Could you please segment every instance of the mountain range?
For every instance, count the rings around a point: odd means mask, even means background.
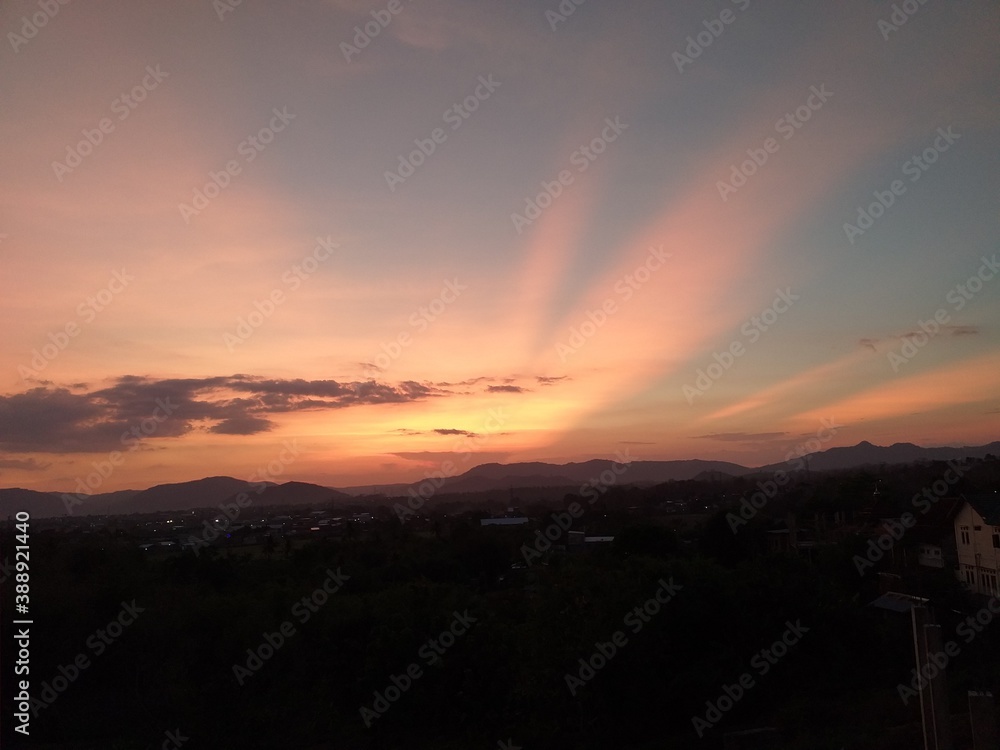
[[[418,490],[422,483],[360,486],[333,488],[303,482],[253,483],[222,475],[184,482],[157,485],[144,490],[127,490],[89,495],[38,491],[19,488],[0,489],[0,518],[11,517],[19,510],[28,510],[34,517],[142,513],[206,508],[236,502],[238,495],[245,492],[254,506],[333,505],[356,504],[366,496],[399,497]],[[729,462],[709,460],[633,461],[625,466],[609,459],[595,459],[583,462],[563,464],[527,462],[509,464],[489,463],[478,465],[459,475],[434,481],[435,493],[471,493],[532,487],[579,489],[584,483],[601,481],[601,476],[614,477],[614,483],[648,486],[670,481],[722,478],[788,471],[798,465],[791,461],[752,468]],[[924,448],[907,442],[882,447],[864,441],[854,446],[832,448],[803,456],[811,471],[832,471],[882,465],[977,458],[1000,454],[1000,441],[981,446]]]

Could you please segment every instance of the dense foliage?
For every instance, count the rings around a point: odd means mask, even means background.
[[[916,701],[903,705],[896,684],[909,681],[914,657],[909,617],[864,606],[878,594],[875,573],[860,577],[851,559],[864,539],[817,547],[811,556],[769,553],[754,542],[767,520],[763,516],[734,536],[720,511],[693,533],[680,535],[660,521],[622,520],[613,545],[576,554],[546,554],[543,561],[524,567],[520,546],[534,538],[533,529],[481,527],[474,518],[437,518],[432,531],[418,533],[385,514],[362,533],[262,555],[176,552],[152,557],[119,531],[38,535],[33,539],[33,693],[83,652],[91,663],[32,722],[31,748],[160,748],[168,731],[181,730],[187,748],[497,748],[500,741],[524,748],[720,748],[724,732],[755,727],[779,727],[783,748],[883,748],[915,746]],[[966,689],[1000,689],[1000,626],[993,624],[963,649],[947,673],[955,711],[961,713]],[[921,586],[939,607],[946,637],[953,637],[961,617],[982,607],[961,591],[948,570],[921,575]],[[691,722],[747,671],[755,683],[700,739]],[[295,633],[240,684],[233,671],[287,620]],[[751,664],[754,656],[780,639],[791,622],[809,629],[763,676]],[[571,694],[566,675],[581,676],[580,665],[621,630],[628,641]],[[98,655],[88,639],[132,601],[143,611]],[[368,728],[362,714],[415,663],[421,673]],[[346,583],[303,622],[300,603],[339,570]],[[433,660],[426,646],[465,612],[474,622]],[[627,617],[671,581],[679,590],[655,615]],[[829,495],[854,495],[853,478],[830,479]],[[21,747],[10,734],[9,707],[5,706],[4,747]],[[791,490],[804,502],[819,495],[812,485]],[[4,695],[13,695],[10,668],[3,669]]]

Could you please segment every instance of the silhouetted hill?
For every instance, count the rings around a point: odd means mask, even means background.
[[[965,458],[984,458],[987,454],[1000,455],[1000,441],[981,446],[961,447],[940,447],[924,448],[911,443],[897,443],[890,446],[877,446],[865,440],[854,446],[832,448],[825,451],[808,454],[804,457],[808,462],[809,468],[814,471],[826,471],[847,469],[879,464],[904,464],[928,461],[944,461]],[[761,467],[754,472],[771,472],[782,469],[789,470],[789,463],[779,463]]]
[[[706,472],[715,472],[733,476],[742,476],[751,470],[731,462],[702,460],[652,461],[633,461],[619,474],[613,470],[616,465],[620,472],[623,465],[608,459],[594,459],[585,462],[562,464],[552,464],[541,462],[529,462],[508,464],[490,463],[477,466],[464,473],[445,480],[438,491],[452,493],[485,491],[523,487],[578,487],[589,482],[601,482],[601,476],[614,477],[614,484],[656,484],[672,480],[677,481],[691,479]],[[380,489],[390,496],[406,495],[408,488],[418,489],[421,482],[410,485],[395,485]]]
[[[481,464],[445,481],[435,491],[442,493],[472,493],[524,488],[564,488],[576,492],[582,485],[614,476],[614,484],[653,485],[671,481],[697,480],[715,480],[791,469],[785,462],[750,468],[729,462],[712,460],[632,461],[621,474],[614,472],[615,460],[594,459],[585,462],[558,464],[539,462]],[[84,496],[80,503],[70,507],[73,515],[122,514],[214,507],[233,500],[241,492],[248,492],[256,505],[304,505],[348,500],[377,492],[387,497],[405,496],[409,489],[417,489],[422,482],[333,488],[293,481],[278,485],[267,481],[264,491],[258,492],[260,484],[225,476],[216,476],[185,482],[158,485],[142,491],[127,490]],[[812,471],[842,470],[873,465],[895,465],[1000,455],[1000,441],[981,446],[924,448],[907,442],[882,447],[863,440],[855,446],[833,448],[805,456]],[[28,510],[35,517],[67,516],[67,506],[61,493],[11,488],[0,490],[0,518],[11,516],[19,510]]]
[[[142,491],[128,490],[80,496],[72,493],[42,492],[18,488],[0,489],[0,517],[13,516],[18,510],[26,510],[38,518],[72,515],[93,515],[143,513],[216,507],[225,502],[234,502],[239,493],[246,492],[254,505],[300,505],[324,503],[336,500],[352,500],[351,496],[333,489],[313,484],[293,481],[278,485],[270,482],[264,483],[265,488],[259,492],[260,484],[223,476],[219,476],[184,482],[158,485]],[[63,493],[71,499],[68,505],[64,500]]]
[[[45,492],[18,488],[0,489],[0,518],[12,517],[17,512],[23,510],[38,518],[72,515],[107,514],[130,512],[122,509],[132,497],[140,493],[136,490],[125,490],[81,496],[74,493]],[[64,494],[68,497],[68,501],[64,500]]]
[[[341,500],[354,500],[350,495],[330,488],[308,483],[290,481],[283,484],[269,486],[261,492],[251,491],[247,493],[253,505],[260,506],[284,506],[318,504]],[[238,492],[220,502],[231,503],[236,502]]]
[[[66,511],[63,502],[58,494],[49,492],[42,492],[19,488],[11,488],[7,489],[0,489],[0,518],[13,517],[18,511],[28,511],[32,517],[48,517],[65,515]]]
[[[216,476],[191,481],[158,485],[138,493],[129,502],[124,504],[119,512],[140,513],[164,510],[184,510],[203,507],[215,506],[242,491],[252,491],[258,484],[225,476]]]

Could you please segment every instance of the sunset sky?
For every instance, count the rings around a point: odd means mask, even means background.
[[[279,478],[341,486],[418,480],[451,458],[461,471],[487,461],[580,461],[628,450],[635,459],[718,458],[754,466],[778,460],[833,422],[837,433],[822,448],[859,442],[976,445],[1000,439],[1000,45],[1000,5],[984,0],[896,4],[885,2],[581,2],[491,2],[425,0],[49,2],[0,4],[5,39],[0,57],[0,247],[4,343],[0,357],[0,486],[67,491],[122,453],[92,490],[102,492],[222,474],[246,478],[294,443],[300,452]]]

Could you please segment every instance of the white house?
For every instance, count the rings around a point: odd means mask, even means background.
[[[958,561],[958,577],[971,591],[988,596],[1000,596],[1000,493],[996,491],[967,497],[954,521]]]

